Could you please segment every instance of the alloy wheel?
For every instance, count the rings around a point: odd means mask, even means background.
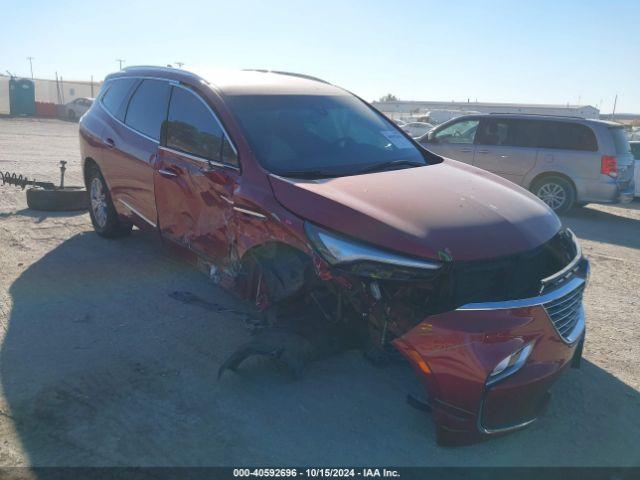
[[[91,182],[90,192],[91,208],[96,222],[100,228],[104,228],[106,226],[108,213],[106,196],[102,182],[98,177],[94,177]]]
[[[567,194],[564,188],[560,185],[556,183],[545,183],[540,187],[536,193],[536,195],[552,209],[557,210],[563,206],[567,198]]]

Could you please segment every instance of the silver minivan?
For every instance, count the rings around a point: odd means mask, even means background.
[[[533,192],[555,211],[559,213],[565,212],[574,206],[589,203],[627,203],[634,199],[634,162],[627,137],[622,126],[616,123],[572,117],[513,114],[484,114],[458,117],[442,124],[418,140],[423,146],[434,153],[479,167],[501,176]]]

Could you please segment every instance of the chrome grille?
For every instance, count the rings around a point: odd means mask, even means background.
[[[580,285],[563,296],[550,301],[543,304],[545,309],[555,328],[565,341],[572,342],[576,340],[577,334],[582,333],[574,331],[579,322],[583,321],[583,316],[582,301],[585,283],[581,283]]]

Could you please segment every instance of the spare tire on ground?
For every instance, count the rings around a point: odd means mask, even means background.
[[[86,189],[83,187],[67,187],[52,189],[46,189],[34,187],[27,189],[26,194],[28,207],[35,210],[48,211],[72,211],[87,210],[89,206],[89,201]]]

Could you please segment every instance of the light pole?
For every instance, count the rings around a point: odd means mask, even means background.
[[[116,60],[119,64],[119,69],[122,70],[122,66],[125,61],[124,59],[116,59]]]
[[[26,58],[28,60],[30,64],[30,69],[31,77],[33,80],[34,76],[33,73],[32,60],[35,58],[30,56]]]

